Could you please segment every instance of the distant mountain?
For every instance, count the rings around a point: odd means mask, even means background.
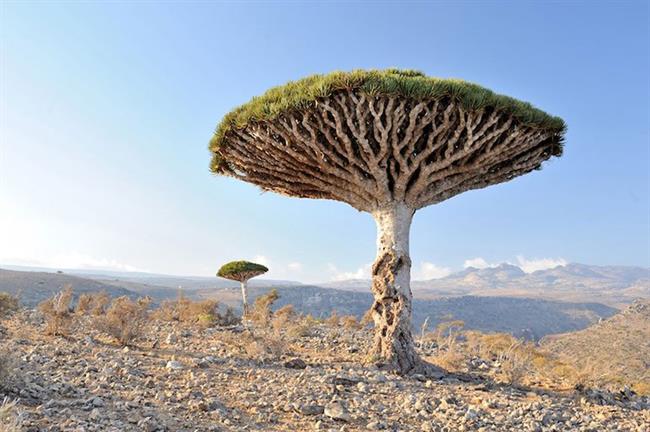
[[[650,298],[650,268],[619,266],[595,266],[580,264],[570,264],[527,274],[516,265],[502,264],[496,267],[481,269],[471,267],[443,278],[421,281],[412,281],[411,285],[415,298],[430,299],[446,296],[498,296],[521,297],[578,302],[596,302],[622,308],[637,298]],[[370,288],[370,280],[354,280],[325,283],[318,286],[351,291],[364,291]]]

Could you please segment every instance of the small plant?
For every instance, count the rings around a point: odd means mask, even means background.
[[[73,293],[71,285],[67,284],[63,290],[39,304],[38,309],[43,315],[46,323],[45,334],[56,336],[67,336],[73,321],[72,312],[72,305]]]
[[[75,310],[76,313],[84,315],[92,315],[97,316],[105,314],[107,308],[110,303],[110,296],[104,291],[91,294],[83,294],[79,296]]]
[[[218,314],[216,324],[220,326],[229,326],[239,324],[242,320],[237,316],[236,316],[232,307],[228,306],[224,314]]]
[[[296,318],[296,314],[294,310],[293,305],[287,305],[274,312],[272,317],[271,324],[275,333],[280,333],[288,328],[290,322]]]
[[[360,320],[360,324],[365,328],[369,327],[374,326],[374,321],[373,317],[372,308],[369,308],[364,314]]]
[[[329,326],[334,327],[338,327],[340,323],[340,318],[335,310],[333,311],[332,311],[330,315],[325,321],[325,323]]]
[[[13,354],[7,349],[0,349],[0,390],[6,389],[14,382],[15,378],[15,374],[16,360]]]
[[[270,307],[279,299],[279,295],[276,289],[274,289],[264,295],[257,297],[254,303],[253,307],[248,316],[249,319],[259,326],[267,326],[271,321],[273,314]]]
[[[19,308],[19,302],[17,298],[5,292],[0,292],[0,319],[18,310]]]
[[[524,378],[530,374],[533,370],[532,360],[534,355],[534,348],[529,344],[522,341],[517,341],[498,355],[498,360],[501,365],[500,370],[500,374],[508,384],[516,386],[522,385]]]
[[[353,315],[348,315],[341,317],[339,321],[341,325],[345,328],[349,330],[358,330],[362,328],[363,326],[358,322],[356,317]]]
[[[121,344],[125,346],[129,345],[142,335],[148,320],[148,316],[147,309],[150,303],[150,298],[141,298],[135,301],[126,296],[122,296],[113,300],[105,315],[96,317],[95,322],[95,327],[99,330],[115,338]]]
[[[455,320],[440,323],[433,332],[433,336],[437,346],[437,351],[435,357],[435,363],[447,369],[456,370],[460,369],[465,362],[466,356],[462,348],[459,343],[459,337],[464,326],[464,322],[459,320]]]
[[[16,407],[16,401],[11,401],[7,398],[4,398],[0,404],[0,432],[20,432],[21,430],[19,422],[19,416],[16,412],[15,405]]]
[[[207,299],[208,300],[194,301],[189,299],[179,292],[179,297],[175,300],[165,300],[153,313],[154,318],[166,321],[178,321],[193,324],[197,324],[202,327],[208,327],[214,325],[232,325],[238,321],[231,308],[227,308],[223,316],[218,312],[219,306],[219,301]]]

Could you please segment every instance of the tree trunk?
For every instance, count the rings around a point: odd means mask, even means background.
[[[375,326],[374,344],[371,354],[373,360],[398,373],[405,374],[421,369],[422,362],[416,352],[411,330],[412,294],[410,288],[410,274],[411,262],[409,254],[409,233],[414,210],[400,203],[372,212],[377,224],[377,257],[372,269],[372,291],[374,295],[372,314]]]
[[[244,280],[239,283],[241,283],[241,287],[243,303],[243,310],[242,317],[245,318],[248,316],[249,309],[248,305],[247,286],[247,280]]]

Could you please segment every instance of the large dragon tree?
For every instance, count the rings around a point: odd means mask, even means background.
[[[370,213],[377,223],[377,256],[372,268],[373,315],[375,330],[372,358],[399,373],[427,372],[429,368],[416,353],[410,327],[411,307],[409,237],[411,221],[416,210],[441,202],[465,191],[504,182],[540,168],[543,161],[561,155],[565,124],[562,119],[548,115],[528,104],[467,82],[427,77],[418,72],[392,69],[333,73],[313,76],[275,88],[228,113],[219,125],[210,144],[212,171],[257,185],[263,189],[294,197],[328,199],[346,202],[356,209]]]
[[[217,275],[219,277],[240,282],[242,295],[243,311],[243,316],[246,317],[249,311],[247,289],[247,283],[249,279],[263,274],[267,272],[268,268],[263,265],[241,260],[239,261],[233,261],[225,264],[218,270]]]

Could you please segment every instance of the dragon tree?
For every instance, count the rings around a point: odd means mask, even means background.
[[[458,80],[432,78],[415,71],[391,69],[332,73],[312,76],[274,88],[227,114],[218,126],[210,144],[212,172],[255,184],[263,189],[294,197],[342,201],[373,216],[377,225],[377,256],[372,268],[373,315],[375,330],[371,359],[401,374],[429,372],[432,368],[420,359],[415,349],[410,324],[412,301],[410,282],[409,232],[413,216],[418,209],[441,202],[463,192],[505,182],[540,168],[545,160],[562,154],[565,123],[527,103],[495,93],[478,85]]]
[[[249,279],[258,276],[267,272],[268,268],[260,264],[244,261],[235,261],[224,264],[218,271],[217,276],[227,279],[240,282],[241,286],[243,306],[243,315],[245,318],[248,314],[248,306],[247,283]]]

